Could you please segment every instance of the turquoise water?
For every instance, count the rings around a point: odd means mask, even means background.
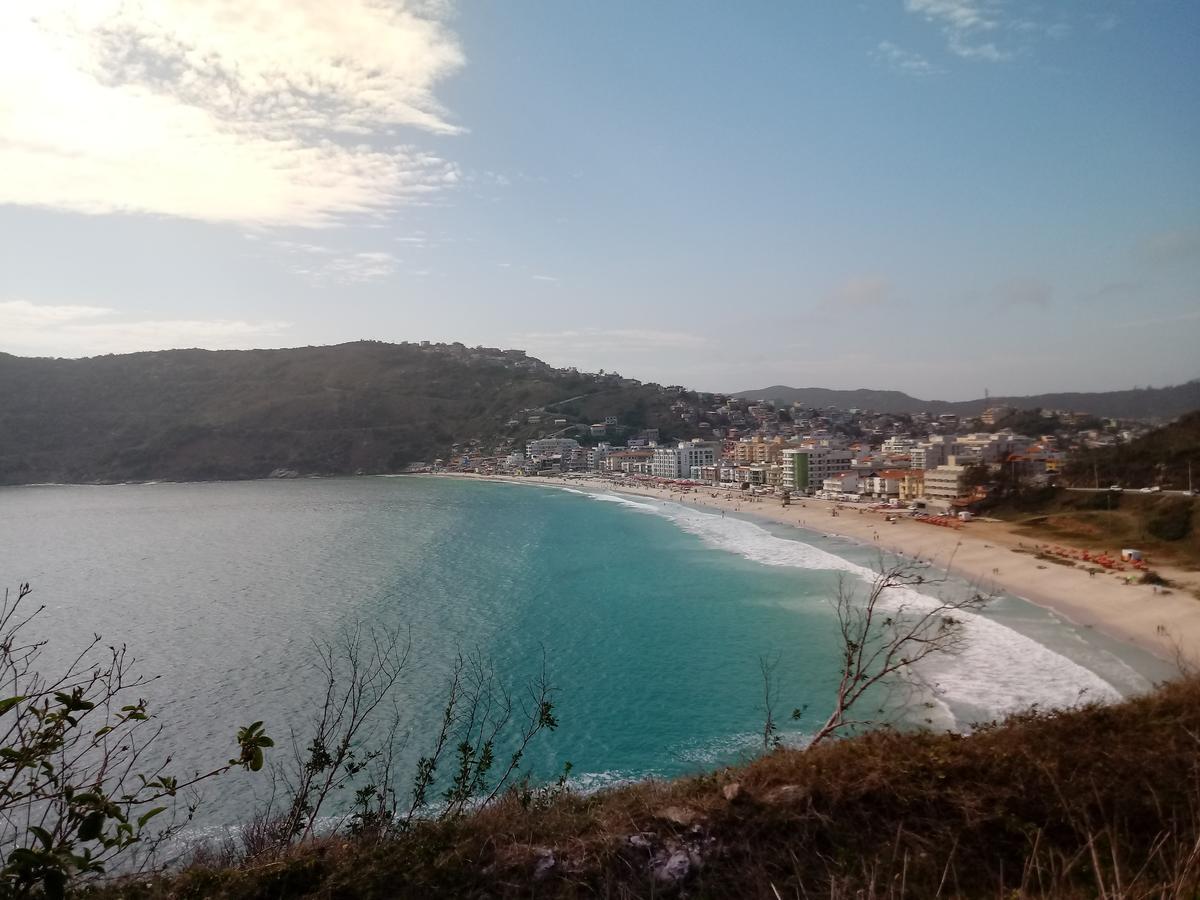
[[[512,685],[539,670],[543,652],[557,693],[558,731],[545,735],[526,759],[531,771],[549,777],[570,759],[580,787],[702,770],[747,757],[759,744],[763,717],[759,657],[777,658],[778,715],[807,702],[814,718],[828,707],[837,667],[836,623],[828,602],[840,575],[860,580],[874,551],[844,542],[661,502],[529,486],[428,478],[361,478],[178,485],[56,486],[0,489],[0,580],[33,583],[52,660],[81,645],[95,632],[130,645],[145,672],[162,676],[146,689],[168,731],[162,745],[179,773],[224,761],[236,726],[260,718],[275,737],[302,730],[321,688],[310,644],[355,620],[409,628],[414,652],[400,697],[408,738],[401,755],[410,763],[425,751],[440,710],[448,664],[459,651],[479,651]],[[927,673],[935,686],[932,715],[940,725],[963,725],[1032,703],[1069,703],[1079,696],[1113,697],[1143,688],[1166,671],[1158,662],[1075,629],[1014,598],[999,598],[986,616],[971,621],[969,651]],[[235,823],[250,814],[265,782],[240,775],[208,788],[201,816],[206,823]]]

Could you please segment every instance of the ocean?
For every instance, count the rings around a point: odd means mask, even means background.
[[[849,541],[667,502],[604,492],[431,477],[364,477],[229,483],[0,487],[0,582],[11,589],[28,580],[35,591],[25,602],[46,605],[32,627],[47,640],[43,667],[52,669],[95,635],[128,646],[143,674],[157,677],[142,690],[164,730],[156,749],[179,775],[221,764],[232,754],[235,728],[262,719],[285,757],[293,733],[301,745],[324,688],[312,645],[357,622],[405,629],[413,648],[397,696],[402,725],[396,745],[407,772],[429,748],[443,707],[449,666],[459,652],[485,658],[520,699],[524,682],[545,664],[555,691],[557,730],[541,735],[522,764],[536,778],[551,778],[570,760],[574,787],[590,789],[646,777],[670,777],[746,760],[761,748],[764,713],[761,659],[771,660],[783,740],[798,743],[830,706],[838,668],[837,622],[829,602],[841,580],[864,590],[878,551]],[[962,614],[968,640],[963,652],[926,667],[932,690],[906,714],[908,723],[959,729],[1034,705],[1045,707],[1134,694],[1171,673],[1166,664],[1013,597],[997,596],[983,612]],[[271,790],[268,777],[239,773],[207,785],[197,821],[202,826],[230,825],[249,818]],[[957,596],[974,588],[951,578],[935,590]],[[913,593],[892,602],[933,602]],[[808,712],[796,723],[787,714],[800,706]]]

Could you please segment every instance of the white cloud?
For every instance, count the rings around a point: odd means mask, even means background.
[[[1010,58],[1012,54],[999,48],[992,42],[980,42],[981,35],[998,30],[1002,25],[998,4],[993,0],[905,0],[905,8],[911,13],[918,15],[940,28],[946,37],[948,49],[957,56],[968,59],[998,62]]]
[[[383,251],[342,252],[324,245],[286,240],[270,240],[268,245],[286,253],[286,266],[293,273],[304,277],[315,283],[337,282],[344,283],[361,283],[379,280],[394,274],[401,260],[393,254]]]
[[[105,316],[115,312],[110,308],[78,305],[36,305],[26,300],[0,301],[0,332],[9,333],[26,329],[34,329]]]
[[[907,74],[920,76],[938,74],[942,72],[941,68],[931,63],[921,54],[907,50],[889,41],[881,41],[871,54],[873,58],[888,65],[896,70]]]
[[[219,222],[320,226],[353,214],[375,213],[453,185],[460,175],[454,164],[396,140],[398,127],[446,135],[460,131],[434,97],[434,86],[464,65],[464,58],[437,5],[367,0],[118,0],[6,0],[0,14],[0,202],[92,213],[143,212]]]
[[[26,300],[0,301],[0,351],[35,355],[76,356],[156,350],[172,347],[201,347],[211,349],[244,349],[275,342],[292,327],[289,322],[218,319],[122,319],[119,312],[109,308],[74,305],[39,305]]]
[[[536,274],[532,275],[532,280],[551,283],[557,283],[560,279],[556,277],[542,274]]]
[[[997,24],[996,20],[979,0],[906,0],[905,6],[909,11],[923,16],[928,20],[937,22],[946,27],[961,31],[980,30],[989,30],[995,28]]]
[[[1013,59],[1030,51],[1032,42],[1039,40],[1061,40],[1069,35],[1089,18],[1074,10],[1031,0],[903,0],[907,11],[922,18],[942,32],[948,51],[961,58],[976,61],[1001,62]],[[1115,27],[1115,19],[1105,16],[1097,28]]]

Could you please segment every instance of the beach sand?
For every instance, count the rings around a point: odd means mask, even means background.
[[[751,497],[742,492],[704,486],[683,491],[598,477],[522,477],[455,475],[512,483],[580,486],[672,501],[848,538],[887,552],[921,560],[950,571],[988,593],[1001,592],[1021,597],[1084,627],[1092,628],[1148,651],[1167,661],[1200,665],[1200,600],[1191,592],[1200,586],[1197,574],[1154,564],[1153,569],[1179,587],[1166,591],[1147,585],[1125,583],[1126,573],[1104,571],[1091,575],[1081,566],[1068,566],[1037,559],[1031,539],[1015,535],[1008,523],[974,520],[957,529],[934,526],[912,519],[902,509],[885,512],[867,509],[865,504],[850,504],[801,498],[784,507],[778,496]],[[1116,554],[1121,548],[1096,547]]]

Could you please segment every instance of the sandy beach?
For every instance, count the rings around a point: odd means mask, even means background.
[[[988,591],[1012,594],[1048,609],[1078,625],[1091,628],[1140,647],[1171,663],[1181,658],[1194,665],[1200,665],[1200,602],[1192,592],[1200,583],[1197,574],[1154,564],[1153,569],[1180,587],[1168,590],[1126,582],[1127,573],[1104,571],[1092,575],[1083,567],[1049,563],[1037,558],[1030,539],[1016,536],[1007,523],[975,520],[956,529],[928,525],[894,509],[889,513],[865,508],[866,504],[849,504],[803,498],[786,507],[774,496],[750,497],[745,493],[704,486],[684,491],[599,477],[522,477],[455,475],[501,482],[585,487],[688,504],[848,538],[884,551],[930,562]]]

